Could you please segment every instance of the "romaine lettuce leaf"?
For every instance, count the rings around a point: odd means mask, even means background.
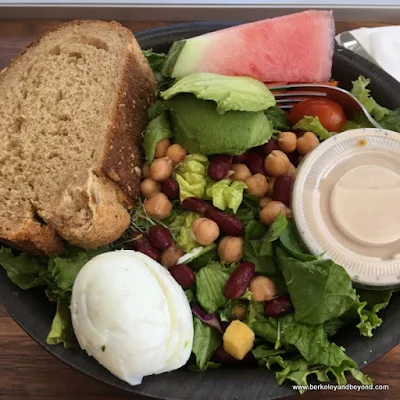
[[[377,313],[388,306],[392,293],[390,290],[380,291],[373,291],[358,289],[358,296],[356,304],[357,310],[360,320],[360,322],[357,326],[363,336],[369,337],[373,336],[372,330],[380,326],[383,320],[377,315]]]
[[[188,75],[177,81],[167,90],[161,93],[161,97],[167,100],[181,93],[189,93],[193,94],[199,99],[213,101],[217,103],[216,110],[218,114],[223,114],[228,111],[232,110],[253,112],[262,111],[276,105],[275,98],[268,88],[261,82],[253,78],[241,76],[228,76],[211,73],[198,72]]]
[[[207,184],[206,189],[206,197],[212,199],[213,205],[221,210],[228,208],[232,209],[235,215],[237,211],[243,200],[243,191],[248,187],[244,182],[238,181],[231,182],[229,179],[224,179],[217,182],[213,182]]]
[[[208,251],[203,253],[188,263],[188,264],[192,270],[197,271],[209,264],[213,262],[218,262],[220,258],[219,258],[217,246],[208,246]]]
[[[145,153],[145,157],[148,164],[151,164],[154,159],[155,150],[158,142],[164,139],[171,138],[173,134],[169,121],[165,112],[162,113],[150,121],[147,126],[145,132],[143,142],[143,148]]]
[[[157,81],[160,83],[164,80],[164,78],[162,74],[162,70],[165,62],[166,55],[163,53],[157,53],[152,51],[154,50],[150,49],[145,49],[147,50],[143,50],[143,52],[148,61]]]
[[[330,260],[320,260],[304,262],[288,256],[282,249],[278,248],[276,252],[279,265],[282,271],[295,311],[295,320],[299,322],[313,324],[321,324],[333,318],[341,316],[353,306],[356,300],[356,293],[352,285],[350,277],[343,267],[339,266]]]
[[[196,317],[194,317],[194,332],[192,352],[194,353],[196,361],[196,366],[198,371],[204,371],[209,368],[216,368],[220,366],[217,363],[210,361],[214,353],[217,349],[222,343],[222,336],[218,331],[203,323]]]
[[[193,221],[199,218],[201,214],[190,212],[183,212],[179,213],[169,225],[170,228],[180,228],[176,236],[176,241],[180,248],[184,250],[186,254],[191,251],[200,245],[195,241],[192,235],[192,225]]]
[[[196,197],[202,199],[205,194],[205,190],[207,182],[207,171],[209,163],[207,157],[197,154],[189,154],[181,164],[176,173],[175,177],[179,185],[180,191],[180,201],[182,201],[189,197]]]
[[[284,110],[276,106],[267,109],[265,112],[266,117],[271,121],[274,130],[279,131],[286,131],[291,129],[291,126],[288,120],[287,115]]]
[[[332,133],[325,129],[323,125],[321,123],[318,117],[308,116],[304,116],[303,118],[294,125],[293,129],[296,129],[304,131],[308,131],[312,132],[316,135],[321,139],[323,140],[327,139],[333,135],[335,133]]]
[[[389,130],[395,131],[400,133],[400,107],[398,108],[387,115],[380,121],[379,122],[382,127]]]
[[[64,348],[68,348],[77,343],[74,333],[71,318],[70,307],[70,296],[62,297],[57,299],[57,306],[56,313],[53,320],[50,331],[46,339],[46,343],[52,345],[63,344]]]
[[[216,312],[219,308],[224,307],[227,301],[223,294],[224,287],[229,277],[229,273],[225,272],[221,264],[216,262],[207,265],[198,272],[196,276],[196,293],[198,301],[204,310],[208,313]]]
[[[38,260],[26,253],[22,253],[16,256],[10,248],[4,247],[0,249],[0,264],[5,270],[9,279],[22,289],[28,289],[39,286],[46,286],[46,282],[41,276],[46,267],[46,263],[40,264]]]
[[[374,100],[370,94],[370,90],[366,87],[370,84],[370,79],[366,78],[363,76],[359,76],[358,79],[352,82],[353,88],[352,86],[351,92],[364,106],[367,110],[372,116],[378,122],[391,113],[389,109],[381,106]]]
[[[272,242],[278,239],[286,229],[288,225],[288,221],[286,217],[281,213],[280,212],[276,219],[271,225],[268,230],[266,236],[264,240]]]

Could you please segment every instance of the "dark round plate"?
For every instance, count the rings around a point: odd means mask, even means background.
[[[10,282],[4,270],[0,267],[0,297],[8,311],[28,334],[51,353],[74,368],[94,378],[124,390],[160,399],[178,400],[182,399],[203,400],[215,399],[224,400],[264,400],[282,397],[294,394],[290,385],[279,386],[276,382],[274,373],[263,369],[254,368],[238,369],[220,369],[199,373],[183,369],[170,373],[145,378],[141,386],[131,386],[116,378],[83,351],[70,349],[66,350],[60,346],[50,346],[46,344],[46,339],[55,311],[52,304],[48,302],[42,290],[22,291]],[[394,295],[388,308],[380,314],[384,321],[371,340],[361,337],[354,329],[341,331],[335,341],[345,347],[348,355],[362,367],[377,359],[400,342],[400,295]],[[400,105],[400,84],[381,69],[344,49],[336,47],[334,57],[333,77],[340,81],[340,87],[349,88],[352,80],[356,79],[361,74],[371,79],[371,90],[374,97],[378,102],[392,109]],[[191,23],[165,27],[138,33],[136,36],[143,48],[152,48],[156,51],[167,51],[171,43],[175,40],[186,38],[227,27],[234,24],[226,23]]]

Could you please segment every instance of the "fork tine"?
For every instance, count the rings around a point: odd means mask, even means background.
[[[327,94],[323,92],[306,92],[300,91],[302,92],[287,91],[276,93],[272,92],[273,93],[275,98],[288,97],[301,97],[299,96],[306,97],[318,97],[327,96]]]

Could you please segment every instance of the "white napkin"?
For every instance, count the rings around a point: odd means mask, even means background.
[[[366,50],[380,65],[384,69],[400,82],[400,26],[388,26],[386,27],[366,28],[362,28],[350,31]]]

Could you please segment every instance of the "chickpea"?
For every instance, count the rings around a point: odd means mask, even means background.
[[[270,279],[264,276],[257,276],[252,279],[250,283],[249,288],[252,294],[252,301],[268,301],[272,299],[276,294],[276,290],[274,282]]]
[[[150,198],[156,194],[160,192],[160,188],[161,188],[160,184],[156,182],[150,178],[146,179],[140,183],[140,190],[142,194],[145,198]]]
[[[192,224],[192,231],[194,239],[201,245],[207,246],[213,243],[218,237],[220,233],[219,227],[215,222],[210,219],[206,218],[199,218],[194,220]]]
[[[248,193],[256,196],[257,197],[262,197],[267,193],[268,189],[268,183],[267,178],[263,175],[259,173],[257,173],[246,180],[245,183],[247,185],[247,189]]]
[[[166,156],[167,149],[170,147],[171,143],[169,139],[161,139],[157,144],[155,150],[154,158],[158,159]]]
[[[270,197],[264,196],[259,199],[259,206],[262,208],[264,208],[268,203],[272,201],[272,199]]]
[[[240,303],[236,303],[235,305],[234,303],[234,313],[237,319],[241,320],[241,321],[245,319],[247,314],[247,308],[244,304]]]
[[[227,237],[222,238],[218,246],[218,253],[222,263],[227,263],[229,264],[237,262],[242,258],[242,251],[244,240],[240,237],[225,236]]]
[[[167,149],[166,156],[172,160],[173,165],[176,165],[183,161],[186,157],[187,156],[187,152],[181,145],[177,144],[173,144]]]
[[[294,177],[296,175],[297,171],[296,167],[291,163],[290,164],[288,170],[286,173],[286,175],[291,176],[289,177]]]
[[[296,150],[297,141],[297,137],[295,133],[291,132],[281,132],[279,135],[277,142],[280,149],[281,150],[286,153],[291,153]]]
[[[170,268],[177,264],[178,260],[184,255],[184,252],[174,244],[173,244],[166,248],[167,249],[162,252],[161,257],[161,263],[164,267],[169,268]]]
[[[171,176],[173,167],[172,166],[172,162],[169,158],[165,157],[154,160],[150,166],[150,176],[153,180],[158,182],[162,182],[166,180]]]
[[[144,207],[147,214],[159,220],[162,220],[166,218],[171,214],[172,208],[172,204],[164,193],[159,192],[148,199],[144,200]]]
[[[142,176],[145,180],[146,179],[150,177],[150,168],[148,164],[149,163],[144,163],[142,167]]]
[[[314,149],[319,145],[319,141],[317,136],[314,133],[310,132],[306,132],[304,135],[297,139],[297,150],[301,155],[305,155],[312,151]]]
[[[269,226],[275,221],[279,214],[280,213],[282,213],[285,217],[289,217],[291,216],[291,212],[282,202],[276,201],[270,201],[260,212],[260,219],[262,223]]]
[[[234,181],[245,181],[252,176],[251,172],[248,167],[244,164],[237,163],[239,164],[233,164],[232,166],[232,170],[234,173],[229,177]]]
[[[267,195],[268,197],[272,197],[274,192],[274,186],[276,179],[275,177],[270,177],[268,180],[268,188]]]
[[[267,173],[272,176],[278,176],[282,175],[286,173],[289,167],[290,162],[286,154],[279,150],[274,150],[265,158],[264,163],[264,167]]]

